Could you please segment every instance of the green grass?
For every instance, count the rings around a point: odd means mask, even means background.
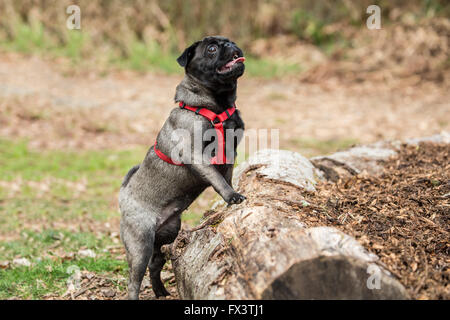
[[[320,140],[312,138],[304,138],[300,139],[292,139],[288,142],[295,144],[297,151],[307,156],[312,156],[328,154],[341,150],[345,149],[353,145],[358,143],[358,139],[340,139]]]
[[[188,212],[183,213],[182,217],[183,221],[188,223],[192,225],[196,225],[197,224],[201,221],[202,215],[202,213],[195,212],[191,211],[186,211]]]
[[[117,64],[122,67],[139,71],[148,71],[157,70],[162,71],[168,74],[181,73],[182,69],[176,61],[177,55],[170,53],[165,53],[156,42],[147,45],[142,42],[134,41],[130,44],[129,53],[126,57],[118,57],[112,60],[112,62]]]
[[[8,185],[0,187],[0,234],[7,235],[14,240],[0,241],[0,261],[11,261],[15,258],[26,258],[33,263],[33,267],[16,267],[0,270],[0,298],[16,297],[37,299],[48,293],[59,293],[66,290],[65,280],[71,275],[66,272],[68,266],[75,265],[82,269],[100,273],[118,271],[125,273],[126,263],[124,259],[119,261],[103,249],[115,242],[104,232],[97,230],[90,232],[83,232],[78,229],[88,230],[92,222],[105,223],[112,219],[118,219],[119,215],[115,202],[122,178],[131,167],[142,160],[146,150],[69,152],[57,151],[36,152],[29,149],[26,142],[13,142],[0,140],[0,182],[14,185],[21,181],[18,192],[12,196]],[[59,256],[63,254],[76,253],[82,248],[89,248],[98,254],[96,258],[66,261]],[[85,184],[85,190],[76,196],[72,186],[77,183]],[[39,193],[40,183],[48,183],[49,187],[44,193]],[[56,229],[50,226],[55,222],[62,228]],[[37,226],[40,232],[29,229]]]
[[[77,30],[69,30],[63,44],[50,37],[42,24],[29,25],[24,23],[20,23],[16,25],[13,39],[0,39],[0,47],[5,50],[22,52],[28,54],[38,54],[51,57],[67,57],[75,67],[82,67],[83,63],[100,58],[103,64],[101,73],[110,68],[130,69],[140,71],[158,71],[169,74],[181,74],[183,70],[176,61],[179,52],[165,52],[157,42],[145,43],[139,40],[131,40],[127,48],[119,51],[111,48],[101,52],[101,56],[106,55],[107,59],[98,56],[99,49],[93,44],[88,32]],[[250,76],[267,78],[280,77],[285,75],[298,73],[303,70],[299,64],[258,58],[249,56],[246,61],[246,74]],[[93,64],[88,64],[91,69]]]
[[[272,78],[277,77],[281,77],[287,75],[291,75],[299,73],[303,70],[300,65],[295,63],[287,63],[278,61],[274,61],[266,59],[260,59],[254,58],[250,56],[246,59],[245,63],[246,69],[246,74],[256,77]]]
[[[103,234],[95,234],[87,232],[73,232],[62,229],[46,229],[41,232],[37,232],[29,230],[22,230],[20,239],[12,241],[0,241],[0,261],[10,261],[18,257],[28,259],[32,266],[13,266],[7,269],[0,269],[0,299],[15,297],[26,299],[39,299],[48,293],[61,294],[67,290],[67,281],[71,275],[70,269],[76,267],[81,271],[85,270],[99,274],[109,274],[111,281],[126,277],[128,267],[124,259],[116,259],[117,255],[102,250],[109,245],[113,245],[112,239]],[[96,254],[96,258],[84,258],[76,255],[80,248],[93,250]]]
[[[146,150],[110,151],[96,151],[76,152],[54,151],[37,152],[28,149],[26,142],[11,142],[0,140],[0,180],[8,185],[0,187],[0,212],[5,213],[0,215],[0,232],[10,232],[26,223],[45,219],[49,224],[53,221],[68,221],[83,218],[105,221],[110,218],[118,217],[119,213],[115,204],[118,191],[122,180],[128,170],[143,159]],[[11,199],[1,200],[8,197],[13,186],[21,189]]]
[[[74,63],[80,62],[83,56],[83,50],[89,45],[90,39],[88,34],[75,30],[67,34],[67,38],[63,44],[61,44],[47,36],[47,32],[42,24],[36,22],[33,26],[23,23],[18,23],[14,29],[14,37],[12,40],[4,39],[0,39],[0,47],[6,50],[20,52],[28,54],[44,54],[53,57],[58,57],[62,56],[70,59]]]
[[[0,139],[0,168],[0,181],[13,181],[19,177],[26,181],[43,181],[47,178],[55,179],[51,185],[49,195],[51,199],[72,199],[73,192],[63,181],[73,182],[86,181],[87,185],[86,194],[90,200],[95,200],[95,196],[102,196],[118,190],[122,178],[131,167],[143,160],[146,150],[142,149],[138,150],[112,151],[100,151],[78,152],[56,151],[35,152],[29,149],[26,142],[11,142]],[[34,192],[24,187],[22,195],[28,198]]]
[[[122,151],[93,151],[77,152],[51,151],[37,152],[28,149],[26,142],[12,142],[0,140],[0,179],[4,185],[0,189],[0,222],[0,232],[10,232],[26,223],[30,223],[44,219],[48,223],[55,221],[69,221],[82,218],[105,221],[110,218],[118,217],[119,213],[115,204],[118,191],[122,180],[128,170],[143,159],[145,153],[145,149]],[[10,188],[20,188],[12,196]]]
[[[5,43],[1,43],[8,46],[12,49],[22,52],[28,53],[37,50],[41,50],[47,48],[47,42],[44,35],[44,30],[43,26],[39,24],[32,27],[32,26],[25,24],[18,24],[15,28],[15,38],[13,42]]]
[[[83,270],[99,273],[107,273],[114,272],[116,276],[125,277],[127,272],[126,262],[124,258],[117,260],[117,255],[103,250],[110,246],[121,246],[117,238],[111,238],[108,232],[119,232],[113,228],[95,228],[113,220],[116,227],[119,217],[117,206],[117,195],[122,180],[128,170],[144,158],[146,150],[142,148],[122,151],[84,151],[80,152],[60,151],[36,151],[29,149],[25,141],[13,142],[0,139],[0,261],[10,261],[10,267],[6,269],[0,269],[0,299],[15,297],[30,299],[39,299],[49,293],[62,293],[67,290],[66,281],[70,275],[66,272],[68,267],[74,265]],[[201,215],[200,210],[195,208],[183,214],[183,220],[192,225],[199,222]],[[79,258],[76,254],[80,249],[92,249],[97,254],[96,258]],[[26,258],[32,263],[32,267],[15,267],[11,263],[16,258]],[[81,192],[74,190],[79,183],[86,188]],[[64,257],[68,254],[75,254],[68,262]],[[18,188],[14,194],[10,193],[12,187]],[[46,185],[45,193],[40,190],[42,185]],[[112,276],[112,281],[118,277]]]
[[[80,271],[85,270],[101,274],[111,272],[125,276],[128,268],[124,262],[108,258],[85,258],[68,261],[45,259],[37,262],[31,267],[18,267],[4,270],[0,269],[0,299],[6,299],[12,297],[16,297],[26,299],[39,299],[49,293],[62,295],[67,289],[67,281],[71,275],[71,267],[76,266]]]
[[[20,222],[21,217],[24,213],[27,219],[40,219],[44,213],[46,218],[51,221],[59,218],[68,219],[84,216],[99,220],[118,215],[117,209],[111,207],[111,200],[116,198],[122,179],[131,167],[141,162],[147,150],[143,148],[123,151],[87,151],[83,152],[49,151],[37,152],[29,149],[26,142],[11,142],[0,139],[0,181],[16,184],[21,180],[20,195],[6,201],[0,201],[0,212],[8,212],[8,215],[0,215],[0,231],[6,231],[17,226]],[[79,183],[86,189],[74,199],[74,187]],[[6,197],[9,191],[7,187],[0,187],[0,199]],[[48,191],[40,197],[39,183],[47,185]],[[29,186],[30,180],[35,185]]]

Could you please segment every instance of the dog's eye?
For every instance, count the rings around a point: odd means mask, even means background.
[[[208,53],[213,54],[215,54],[218,48],[217,45],[210,45],[207,49]]]

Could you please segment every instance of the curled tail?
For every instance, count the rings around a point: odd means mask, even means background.
[[[136,173],[140,166],[140,164],[138,164],[131,168],[126,175],[122,183],[122,188],[125,188],[129,182],[132,176]]]

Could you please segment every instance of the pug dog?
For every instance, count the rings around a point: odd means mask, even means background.
[[[243,52],[235,43],[224,37],[218,36],[210,36],[194,43],[186,49],[177,60],[180,66],[185,68],[185,76],[176,89],[175,100],[181,107],[173,109],[158,135],[154,146],[150,148],[142,163],[132,168],[124,178],[119,194],[119,205],[121,213],[120,229],[129,267],[128,299],[138,299],[142,280],[148,266],[153,290],[157,297],[169,295],[160,278],[161,271],[166,261],[161,251],[161,245],[172,243],[177,236],[181,223],[181,213],[210,185],[229,205],[242,203],[246,198],[233,189],[231,183],[234,163],[227,157],[227,161],[212,163],[211,159],[218,154],[216,147],[210,156],[203,154],[206,148],[212,143],[218,144],[223,138],[227,155],[231,152],[235,157],[237,145],[242,137],[244,124],[239,111],[232,108],[236,102],[237,79],[243,75],[245,69]],[[186,141],[178,153],[179,161],[172,161],[171,156],[175,148],[179,147],[172,137],[175,130],[184,130]],[[194,148],[195,130],[200,131],[200,137],[208,130],[213,130],[213,141],[200,142],[200,147]],[[235,143],[229,144],[231,139],[225,135],[221,137],[216,125],[220,121],[224,131],[241,132],[232,138]],[[203,161],[194,161],[199,158]]]

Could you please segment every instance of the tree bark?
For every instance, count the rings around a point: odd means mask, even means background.
[[[302,197],[303,192],[314,192],[314,186],[317,181],[326,177],[326,172],[317,168],[307,159],[296,153],[287,151],[263,150],[235,169],[234,187],[248,198],[241,204],[227,207],[221,202],[205,217],[206,221],[199,227],[189,230],[182,230],[177,239],[166,251],[170,257],[176,278],[180,298],[185,299],[407,299],[407,293],[401,284],[387,271],[377,263],[377,256],[368,252],[353,238],[331,227],[307,227],[294,213],[309,204]],[[341,162],[334,162],[338,167],[342,167]]]

